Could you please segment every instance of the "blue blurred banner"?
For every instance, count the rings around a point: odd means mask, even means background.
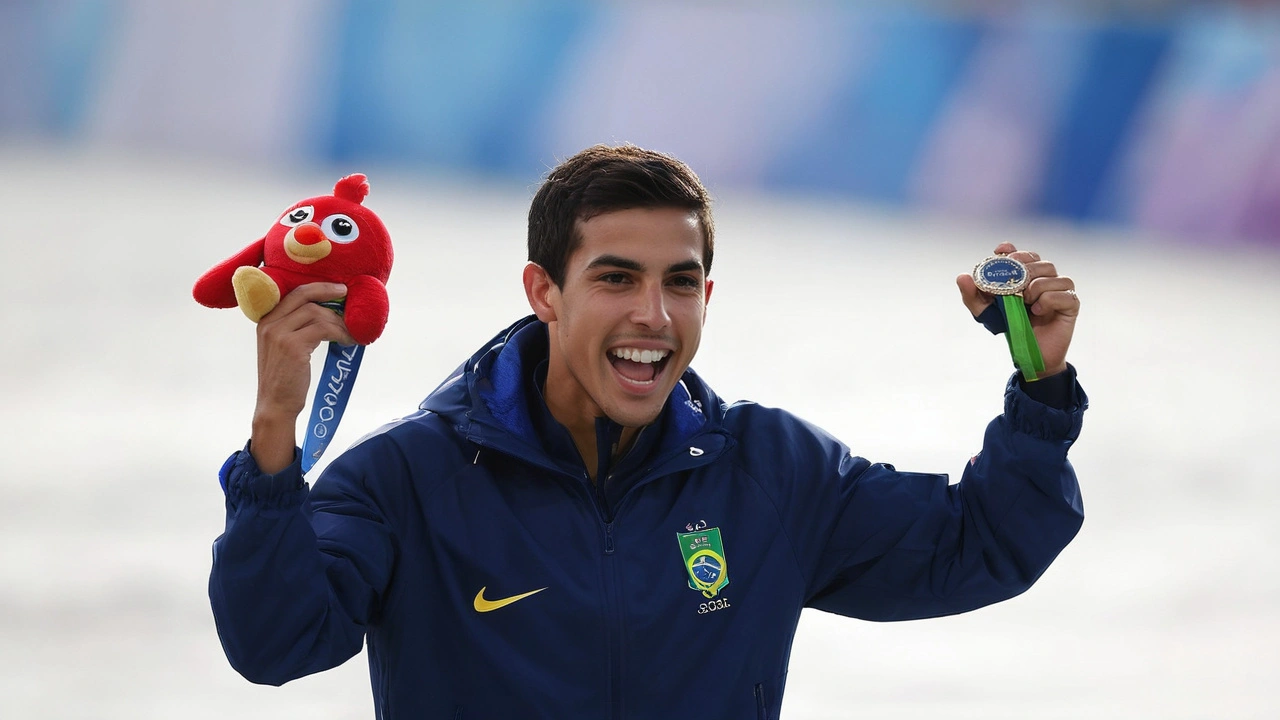
[[[1062,2],[1023,2],[1013,10],[963,13],[910,3],[800,3],[786,7],[675,2],[613,3],[562,0],[454,3],[413,0],[299,0],[162,3],[144,0],[35,0],[0,5],[0,136],[117,144],[287,162],[367,163],[507,176],[531,182],[560,159],[589,144],[631,142],[672,152],[694,166],[713,188],[742,187],[860,199],[984,216],[1043,216],[1116,223],[1214,242],[1247,240],[1280,245],[1280,12],[1274,5],[1186,4],[1157,13],[1104,15]]]

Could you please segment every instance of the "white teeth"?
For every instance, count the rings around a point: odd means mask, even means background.
[[[618,348],[612,351],[616,357],[634,362],[645,364],[649,364],[663,360],[670,352],[666,350],[642,350],[634,348]]]

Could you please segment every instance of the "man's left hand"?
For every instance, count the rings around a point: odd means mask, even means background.
[[[1046,369],[1038,375],[1042,378],[1065,371],[1067,351],[1071,341],[1080,306],[1071,277],[1060,276],[1052,263],[1041,259],[1040,254],[1029,251],[1018,251],[1012,243],[1002,243],[993,250],[995,254],[1009,256],[1023,263],[1028,272],[1028,283],[1021,294],[1028,307],[1028,314]],[[964,303],[975,318],[995,302],[995,297],[978,289],[971,274],[966,273],[958,276],[956,280]]]

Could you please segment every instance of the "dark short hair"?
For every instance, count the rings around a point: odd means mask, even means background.
[[[618,146],[596,145],[579,152],[552,169],[532,200],[528,218],[528,259],[544,268],[557,287],[563,287],[568,258],[581,242],[576,223],[608,212],[639,208],[682,208],[695,212],[703,235],[703,273],[710,273],[714,242],[710,195],[695,173],[684,163],[666,154],[629,145]]]

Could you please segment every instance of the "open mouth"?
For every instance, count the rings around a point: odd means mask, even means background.
[[[624,382],[624,387],[629,386],[636,390],[642,391],[654,387],[662,375],[672,355],[670,350],[655,350],[623,347],[610,350],[607,356],[616,373]]]

